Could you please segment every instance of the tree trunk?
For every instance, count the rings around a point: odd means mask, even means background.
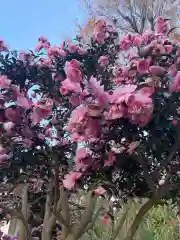
[[[78,240],[71,234],[69,234],[66,238],[65,240]]]
[[[22,192],[22,213],[25,220],[26,221],[27,221],[28,215],[28,186],[29,185],[25,184],[23,189]],[[24,240],[29,238],[27,238],[28,234],[28,229],[26,229],[25,223],[22,222],[22,220],[19,220],[19,240]]]
[[[11,220],[9,225],[8,234],[10,236],[17,236],[19,230],[18,229],[19,226],[18,225],[19,222],[17,218],[16,220],[15,218]]]

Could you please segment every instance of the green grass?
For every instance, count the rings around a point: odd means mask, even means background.
[[[180,224],[178,225],[178,220],[176,216],[175,212],[172,208],[170,203],[169,205],[158,206],[153,208],[145,217],[138,230],[134,239],[135,240],[180,240]],[[95,225],[93,229],[83,236],[82,240],[109,240],[112,228],[112,226],[103,225],[99,219]],[[137,202],[133,202],[131,206],[129,211],[128,216],[116,240],[123,240],[126,235],[131,224],[137,212],[141,205],[141,204]],[[119,221],[120,216],[122,216],[123,209],[116,213],[115,222]]]

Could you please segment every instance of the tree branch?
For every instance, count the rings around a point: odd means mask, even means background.
[[[95,207],[97,200],[97,196],[93,196],[93,192],[91,192],[93,191],[89,192],[88,197],[88,205],[85,212],[82,217],[77,227],[77,231],[75,233],[74,231],[75,237],[75,239],[79,239],[84,233],[84,231],[87,227],[90,222],[92,221],[92,217],[95,209]]]
[[[131,200],[129,203],[125,205],[125,208],[123,213],[119,222],[115,228],[110,239],[111,240],[115,240],[119,233],[125,221],[128,214],[128,212],[131,206],[132,202]]]
[[[135,219],[132,224],[129,230],[128,229],[128,234],[125,238],[124,240],[132,240],[136,232],[144,217],[147,213],[154,205],[158,204],[158,202],[156,198],[152,198],[150,199],[144,204],[143,205],[138,212],[138,213],[135,218]]]

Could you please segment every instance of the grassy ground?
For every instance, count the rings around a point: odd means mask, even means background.
[[[172,208],[170,203],[169,205],[158,206],[153,208],[146,216],[144,220],[138,230],[136,235],[134,239],[137,240],[180,240],[180,223],[178,227],[178,220],[175,213]],[[103,225],[100,220],[94,225],[93,231],[89,231],[89,234],[84,236],[81,240],[89,240],[87,239],[96,240],[110,240],[111,227],[107,225]],[[126,236],[129,227],[140,206],[140,203],[132,203],[128,215],[120,232],[116,239],[121,240]],[[116,222],[120,221],[118,220],[119,216],[122,216],[122,211],[119,211],[116,216]]]

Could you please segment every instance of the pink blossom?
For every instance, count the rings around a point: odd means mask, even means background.
[[[3,126],[7,133],[10,133],[12,129],[15,125],[13,122],[5,122],[3,125]]]
[[[7,89],[10,87],[11,82],[12,81],[8,79],[5,75],[1,75],[0,78],[0,88]]]
[[[123,86],[119,87],[115,90],[114,91],[110,98],[109,103],[108,109],[107,110],[104,114],[106,120],[118,119],[119,118],[126,117],[127,113],[127,108],[124,103],[127,103],[129,98],[135,90],[136,89],[136,85],[132,85],[128,86]]]
[[[141,74],[147,73],[149,67],[150,61],[146,59],[142,59],[138,61],[137,64],[137,71]]]
[[[133,46],[134,46],[138,47],[143,41],[143,37],[140,35],[135,35],[133,38]]]
[[[167,21],[166,22],[164,18],[160,16],[161,17],[158,17],[155,23],[155,32],[159,34],[166,34],[168,30],[168,26]]]
[[[82,74],[80,70],[80,63],[76,60],[74,59],[69,62],[66,62],[65,64],[65,68],[64,68],[67,78],[68,78],[72,81],[74,82],[78,82],[82,81]]]
[[[160,66],[153,66],[155,65],[149,67],[149,72],[153,75],[160,76],[164,75],[166,70],[162,67]]]
[[[74,44],[68,44],[68,51],[71,53],[75,53],[77,51],[78,47]]]
[[[120,48],[121,50],[125,50],[125,51],[129,49],[131,46],[132,48],[132,43],[133,45],[132,40],[133,40],[131,35],[129,35],[131,34],[127,35],[122,38],[121,37],[120,44]]]
[[[0,145],[0,155],[6,154],[7,152],[6,148],[2,147],[2,145]]]
[[[147,125],[151,119],[153,111],[153,106],[152,99],[145,95],[141,93],[132,94],[128,101],[127,106],[128,104],[128,117],[131,123],[139,125],[141,127],[143,127]]]
[[[174,119],[171,121],[172,125],[176,126],[178,124],[178,120],[176,119]]]
[[[106,30],[107,27],[106,22],[103,20],[98,20],[95,24],[94,30],[93,33],[93,37],[94,41],[96,41],[100,44],[104,44],[106,37],[106,32],[107,28]]]
[[[2,164],[8,160],[10,158],[9,155],[5,154],[0,154],[0,164]]]
[[[87,50],[83,48],[79,47],[77,51],[80,55],[82,55],[86,54]]]
[[[172,92],[180,92],[180,73],[179,71],[175,77],[174,77],[169,86],[169,91]]]
[[[3,40],[0,40],[0,51],[4,52],[8,52],[8,48],[5,44]]]
[[[76,180],[78,180],[82,175],[82,173],[78,172],[69,172],[71,173],[67,174],[64,176],[63,185],[66,189],[70,190],[74,188]]]
[[[73,95],[69,98],[69,102],[74,106],[78,106],[82,104],[82,100],[81,96],[77,95]]]
[[[54,81],[60,81],[60,82],[64,80],[65,79],[64,76],[60,75],[62,74],[52,73],[52,77]]]
[[[50,46],[51,45],[47,42],[38,41],[38,42],[35,47],[35,52],[39,52],[43,49],[48,49]]]
[[[109,64],[109,60],[107,56],[101,56],[98,61],[98,62],[100,66],[100,67],[104,68],[105,67]]]
[[[51,59],[47,58],[40,58],[38,64],[41,68],[47,67],[51,67],[52,63]]]
[[[47,54],[49,58],[53,58],[60,55],[61,53],[61,49],[57,46],[51,46],[53,47],[49,47],[47,50]]]
[[[5,117],[10,121],[15,122],[20,120],[21,118],[21,112],[19,108],[16,108],[14,109],[10,107],[6,109],[5,112]]]
[[[160,187],[161,186],[165,184],[165,180],[163,179],[162,178],[159,182]]]
[[[24,96],[22,95],[24,94],[19,94],[19,97],[18,95],[16,103],[19,107],[20,106],[25,109],[29,109],[31,106],[31,102],[28,100],[30,99],[28,99]]]
[[[104,225],[108,225],[110,221],[110,219],[108,215],[107,214],[103,214],[105,215],[101,216],[101,221]]]
[[[164,45],[164,50],[165,48],[166,53],[171,53],[173,49],[173,46],[171,45]]]
[[[52,112],[53,102],[51,99],[46,98],[42,98],[39,102],[35,103],[34,107],[33,108],[32,117],[31,115],[32,124],[34,125],[38,124],[41,120],[46,118],[50,116]]]
[[[146,95],[148,97],[153,96],[151,95],[155,92],[155,88],[153,87],[144,87],[142,88],[137,92],[143,95]]]
[[[169,74],[173,77],[175,77],[177,73],[177,69],[175,64],[172,64],[169,69],[168,74]]]
[[[72,81],[70,80],[72,79],[66,78],[65,80],[61,82],[62,87],[60,89],[61,94],[63,95],[67,95],[68,91],[69,92],[81,93],[82,91],[80,84],[80,83]]]
[[[48,39],[46,37],[42,36],[41,35],[38,39],[38,41],[44,42],[48,42]]]
[[[65,96],[66,95],[70,92],[69,91],[66,87],[62,86],[61,86],[59,90],[61,94]]]
[[[76,170],[82,170],[82,171],[86,170],[88,166],[91,162],[90,157],[88,153],[86,148],[80,148],[76,150],[75,161],[76,166]]]
[[[91,138],[95,140],[99,131],[99,127],[98,122],[96,119],[93,119],[89,118],[88,113],[88,107],[86,107],[82,105],[80,105],[73,110],[67,126],[67,130],[70,134],[71,140],[76,142],[81,141],[90,140]]]
[[[114,163],[116,159],[116,158],[113,152],[111,150],[108,154],[108,158],[104,161],[104,166],[112,166]]]
[[[109,96],[109,94],[108,93],[104,91],[104,86],[100,84],[100,81],[97,81],[97,79],[93,77],[91,77],[89,81],[88,86],[90,90],[90,91],[98,101],[100,105],[101,104],[103,105],[108,102]]]
[[[98,187],[98,188],[94,190],[94,193],[98,196],[100,196],[105,195],[106,191],[103,187],[99,186],[101,187]]]

